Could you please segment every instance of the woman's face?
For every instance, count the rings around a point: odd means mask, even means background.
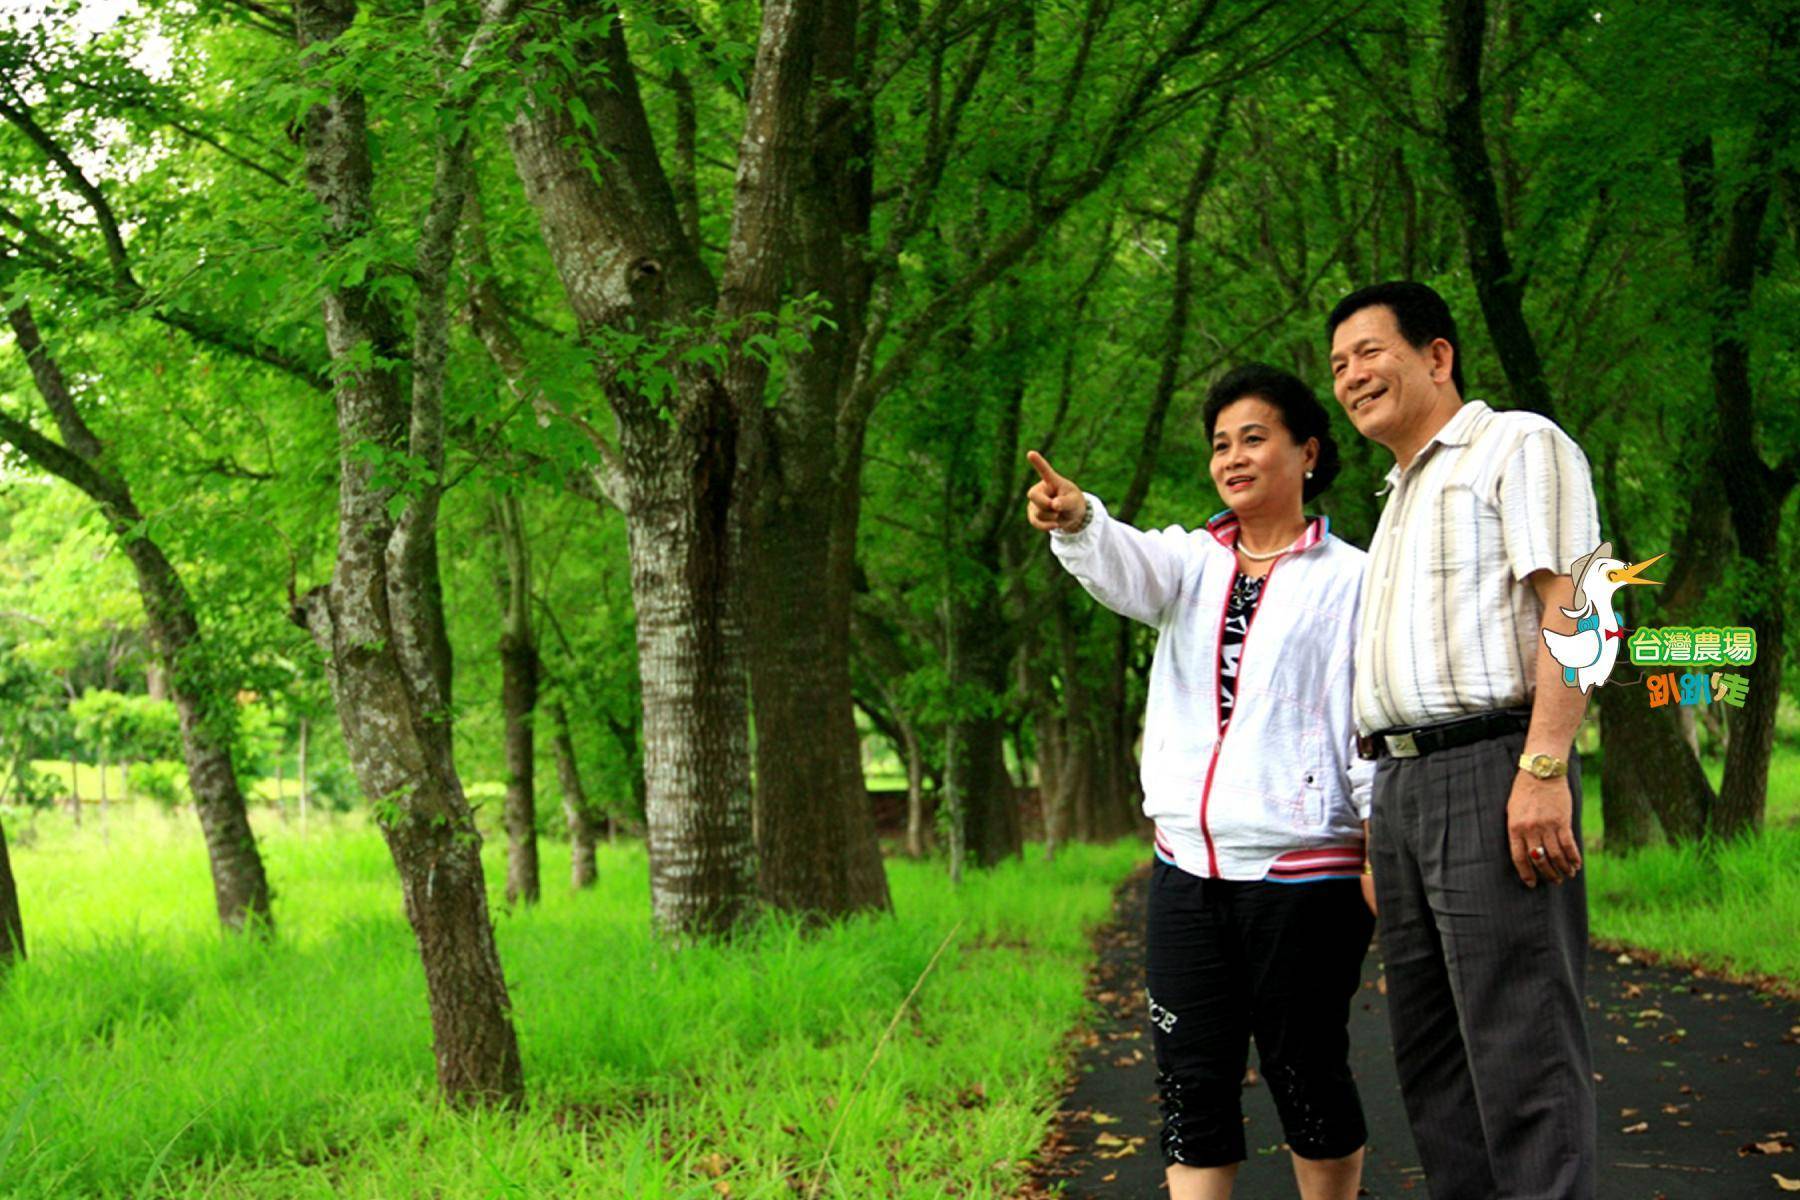
[[[1264,514],[1280,515],[1301,512],[1305,472],[1314,466],[1317,456],[1317,440],[1309,438],[1304,446],[1296,444],[1276,407],[1255,396],[1246,396],[1226,406],[1217,416],[1213,435],[1210,473],[1221,498],[1237,515]]]

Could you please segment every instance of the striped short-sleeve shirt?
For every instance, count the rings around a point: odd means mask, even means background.
[[[1356,654],[1355,714],[1364,734],[1528,704],[1534,689],[1542,609],[1528,577],[1542,568],[1565,575],[1576,558],[1593,550],[1600,539],[1589,465],[1580,448],[1555,423],[1534,413],[1492,410],[1482,401],[1468,401],[1403,471],[1396,465],[1387,476],[1388,497],[1369,549]]]

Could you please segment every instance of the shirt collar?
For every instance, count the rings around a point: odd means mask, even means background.
[[[1455,415],[1421,448],[1408,469],[1415,467],[1423,460],[1433,445],[1467,445],[1472,439],[1476,423],[1490,410],[1484,401],[1472,399],[1462,403]],[[1404,473],[1396,461],[1386,474],[1384,486],[1374,494],[1379,497],[1386,494],[1397,486]]]
[[[1228,549],[1235,549],[1240,530],[1237,515],[1229,509],[1225,509],[1208,519],[1205,527],[1220,545]],[[1289,552],[1298,553],[1311,549],[1320,544],[1329,533],[1329,516],[1309,516],[1307,528]]]

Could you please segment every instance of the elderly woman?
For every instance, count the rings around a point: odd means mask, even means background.
[[[1325,410],[1302,381],[1272,367],[1249,365],[1232,371],[1211,390],[1204,411],[1212,480],[1227,508],[1197,530],[1142,531],[1119,521],[1034,452],[1027,456],[1041,478],[1028,492],[1030,523],[1050,533],[1055,556],[1103,606],[1158,629],[1141,752],[1144,811],[1155,823],[1155,859],[1148,900],[1148,997],[1164,1122],[1161,1139],[1172,1200],[1228,1198],[1246,1150],[1240,1099],[1251,1039],[1281,1118],[1304,1200],[1349,1200],[1357,1195],[1366,1133],[1358,1094],[1348,1066],[1348,1014],[1374,923],[1363,883],[1372,765],[1356,757],[1352,699],[1353,640],[1365,553],[1330,534],[1327,518],[1306,516],[1302,504],[1326,490],[1339,465]]]

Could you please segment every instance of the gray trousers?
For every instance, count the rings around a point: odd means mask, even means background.
[[[1375,780],[1371,848],[1393,1044],[1404,1099],[1432,1200],[1589,1200],[1594,1195],[1596,1116],[1584,1008],[1587,925],[1584,872],[1568,882],[1524,887],[1509,854],[1506,809],[1525,735],[1520,732],[1412,759],[1382,758]],[[1581,810],[1578,766],[1572,762],[1569,777],[1578,843]]]

